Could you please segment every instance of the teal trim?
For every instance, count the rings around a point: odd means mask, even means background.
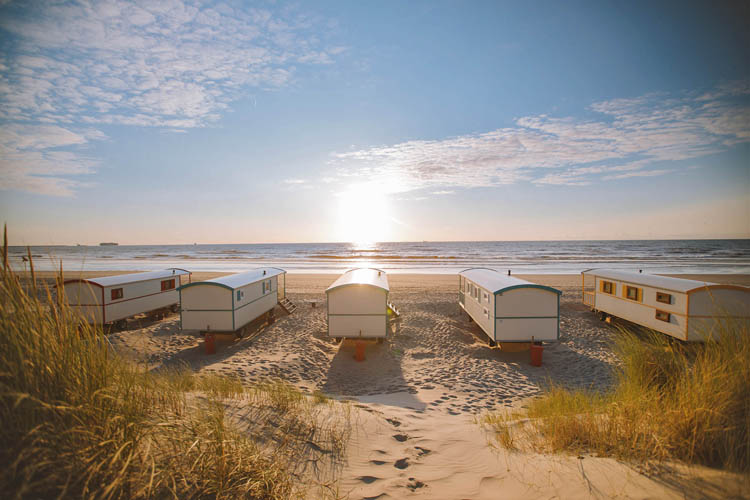
[[[235,322],[235,316],[234,312],[235,308],[234,291],[233,290],[231,294],[232,296],[232,331],[236,331]]]
[[[180,330],[184,329],[183,328],[183,311],[181,297],[181,292],[179,288],[178,287],[178,292],[180,308]]]
[[[494,341],[497,342],[497,319],[498,319],[495,315],[497,312],[497,300],[495,294],[493,294],[493,298],[494,298],[492,305],[493,321],[492,320],[493,326],[493,331]]]
[[[507,316],[505,317],[497,317],[494,319],[547,319],[558,318],[559,320],[559,316]]]
[[[389,289],[381,286],[369,283],[345,283],[347,284],[338,285],[335,287],[328,288],[326,291],[326,294],[334,290],[347,287],[356,286],[366,286],[380,289],[387,293],[388,293]]]
[[[244,304],[243,305],[233,309],[233,311],[236,311],[243,308],[244,307],[260,300],[266,298],[266,297],[271,295],[270,291],[269,293],[268,293],[257,298]]]
[[[220,283],[216,283],[207,281],[202,281],[198,282],[194,282],[183,285],[180,286],[178,290],[186,289],[187,288],[200,285],[208,285],[217,286],[228,289],[229,290],[234,290],[234,289],[226,285]]]
[[[562,292],[554,288],[542,285],[534,284],[522,284],[520,285],[516,285],[504,288],[500,290],[495,291],[494,294],[497,295],[513,289],[522,288],[537,288],[542,289],[553,292],[561,296]]]
[[[388,305],[390,301],[389,300],[389,291],[386,291],[386,312],[385,316],[386,318],[384,332],[384,338],[387,338],[388,334],[388,325],[389,327],[388,318]]]
[[[387,312],[386,314],[332,314],[328,313],[329,318],[332,316],[381,316],[387,316]]]
[[[191,310],[186,310],[186,312],[233,312],[233,310],[229,309],[189,309]]]
[[[558,313],[557,320],[558,318],[557,325],[557,335],[556,339],[559,340],[560,334],[560,323],[559,306],[561,293],[557,297],[557,309]]]

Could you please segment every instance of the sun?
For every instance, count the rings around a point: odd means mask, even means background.
[[[338,241],[346,241],[361,244],[367,244],[377,242],[388,241],[389,235],[389,223],[390,217],[388,199],[382,188],[373,184],[357,184],[349,186],[345,191],[338,194],[338,221],[336,231]]]

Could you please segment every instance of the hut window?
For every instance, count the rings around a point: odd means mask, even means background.
[[[656,298],[657,302],[659,302],[667,304],[671,304],[672,295],[662,292],[657,292],[656,294]]]
[[[111,300],[115,300],[123,298],[123,288],[117,288],[111,290]]]
[[[484,313],[485,317],[489,318],[489,312],[487,308],[484,308]]]
[[[601,281],[601,292],[604,293],[614,295],[615,293],[615,285],[613,282],[607,281]]]
[[[671,316],[671,314],[667,312],[659,310],[655,310],[655,318],[658,320],[666,322],[670,322]]]
[[[237,290],[236,293],[236,300],[239,301],[241,300],[242,296],[242,292],[241,290]]]
[[[484,292],[483,297],[485,301],[485,302],[489,303],[489,296],[486,292],[485,294]]]
[[[168,279],[170,280],[165,280],[161,281],[161,290],[163,291],[170,290],[175,288],[175,279]]]
[[[624,295],[627,299],[636,301],[641,302],[642,300],[642,290],[641,288],[625,285]]]

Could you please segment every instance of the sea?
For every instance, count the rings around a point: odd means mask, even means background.
[[[602,267],[653,273],[750,274],[750,239],[729,240],[561,241],[422,242],[344,243],[227,244],[76,246],[35,246],[30,248],[36,270],[58,270],[62,264],[64,271],[152,270],[176,267],[194,271],[240,272],[257,267],[269,266],[282,268],[292,273],[338,273],[354,267],[374,267],[393,273],[454,274],[470,267],[487,267],[519,274],[577,274],[586,269]],[[27,247],[9,247],[10,265],[17,270],[28,269]]]

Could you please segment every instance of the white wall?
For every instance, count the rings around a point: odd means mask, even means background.
[[[559,294],[546,289],[534,287],[524,287],[511,289],[495,295],[496,313],[495,318],[496,328],[495,333],[497,342],[523,342],[539,341],[554,341],[558,339]]]
[[[693,292],[689,296],[688,340],[693,341],[703,340],[707,337],[719,333],[718,329],[722,328],[745,327],[750,327],[750,292],[741,289],[727,288],[715,288]]]
[[[253,283],[239,289],[242,292],[239,301],[235,290],[235,309],[234,313],[235,319],[235,329],[239,329],[268,311],[274,308],[278,301],[277,288],[278,290],[278,275],[259,282]],[[266,286],[262,285],[265,281]]]
[[[226,288],[219,286],[199,283],[186,288],[181,291],[181,308],[183,311],[188,310],[232,310],[232,291]]]
[[[497,342],[532,342],[532,336],[534,341],[556,341],[558,337],[557,333],[558,323],[558,318],[496,318],[497,325],[496,338]]]
[[[179,295],[176,288],[161,292],[161,281],[175,279],[175,287],[179,286],[179,275],[156,279],[106,287],[104,291],[105,309],[105,318],[107,322],[111,322],[138,314],[177,304],[179,300]],[[123,295],[122,299],[112,300],[110,291],[122,287]]]
[[[102,323],[102,316],[103,310],[101,305],[102,301],[101,288],[84,282],[71,282],[63,285],[62,292],[71,308],[79,313],[90,323]]]
[[[386,337],[387,325],[387,316],[383,315],[379,316],[343,316],[331,315],[329,318],[329,334],[331,337],[362,338],[377,338]]]
[[[379,287],[364,285],[350,285],[336,288],[327,293],[329,337],[385,337],[387,324],[387,292]]]
[[[494,323],[494,303],[495,299],[494,294],[480,287],[475,283],[467,278],[462,279],[463,289],[464,295],[464,309],[484,332],[487,334],[490,339],[494,340],[493,321]],[[478,298],[472,294],[471,289],[467,290],[467,284],[471,285],[478,290]]]
[[[683,293],[650,287],[633,282],[624,282],[606,278],[596,277],[596,296],[595,309],[675,337],[684,340],[686,339],[687,313],[687,295]],[[642,302],[630,300],[623,296],[625,285],[635,286],[642,289]],[[611,295],[601,292],[601,280],[615,283],[615,294]],[[656,301],[656,291],[672,294],[670,305]],[[668,322],[656,319],[655,315],[657,310],[664,311],[670,313],[670,321]]]
[[[91,321],[100,323],[104,320],[108,323],[138,314],[173,305],[177,303],[179,299],[177,289],[161,292],[161,279],[151,280],[107,287],[103,288],[104,312],[102,312],[102,288],[83,282],[73,282],[64,284],[64,292],[69,304],[77,309]],[[111,289],[123,288],[123,298],[112,301],[111,297]],[[175,276],[175,286],[179,286],[179,276]]]
[[[233,331],[232,314],[232,310],[220,311],[193,311],[182,311],[181,316],[181,328],[184,330],[195,330],[206,331],[208,330],[220,332],[229,332]]]
[[[162,292],[157,292],[156,294],[142,297],[128,299],[127,289],[124,289],[125,297],[120,301],[115,301],[106,305],[105,310],[106,321],[110,322],[129,317],[138,314],[173,305],[178,303],[178,292],[174,290]],[[109,295],[109,289],[105,289],[105,300],[108,293]],[[156,285],[161,285],[158,281]]]
[[[232,331],[232,290],[217,285],[201,284],[196,284],[181,290],[181,329],[186,330],[195,330]]]
[[[277,294],[278,282],[277,275],[258,282],[251,283],[235,290],[231,290],[220,286],[200,283],[182,290],[182,329],[187,330],[216,331],[229,332],[238,330],[264,313],[274,308],[278,301]],[[264,282],[269,283],[264,292]]]

